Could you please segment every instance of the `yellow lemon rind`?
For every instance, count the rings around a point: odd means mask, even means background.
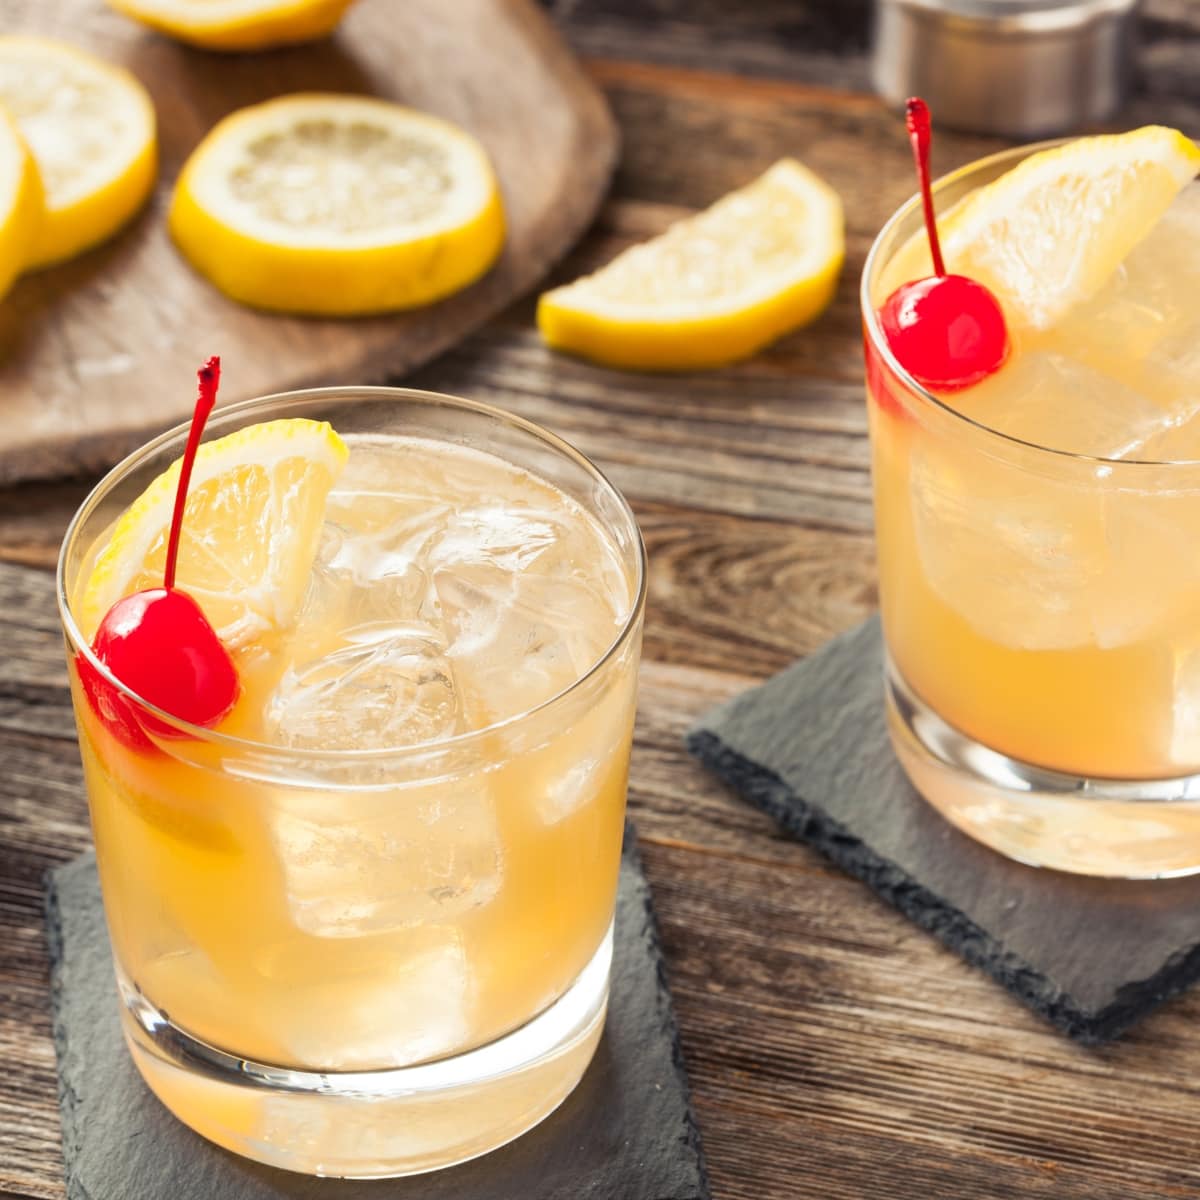
[[[168,227],[178,248],[193,267],[232,300],[266,311],[345,318],[421,307],[455,293],[482,277],[497,261],[506,237],[505,213],[495,175],[483,149],[463,131],[439,119],[383,101],[349,97],[297,94],[238,111],[217,125],[191,155],[178,180],[169,210]],[[431,136],[449,139],[470,156],[472,168],[482,183],[480,201],[465,218],[427,228],[413,237],[351,245],[341,244],[335,234],[320,245],[320,233],[299,239],[279,230],[266,237],[262,228],[243,228],[204,196],[213,192],[212,174],[227,166],[227,147],[253,135],[262,118],[280,112],[308,113],[327,101],[330,120],[336,120],[344,101],[358,108],[379,110],[379,120],[411,122]]]
[[[182,461],[177,460],[155,478],[114,525],[107,542],[95,558],[78,605],[79,623],[86,636],[90,636],[114,602],[126,593],[142,567],[152,544],[170,522]],[[241,466],[271,465],[296,456],[313,461],[327,469],[331,485],[346,463],[350,451],[328,423],[301,418],[285,418],[250,426],[200,446],[190,482],[190,492]]]
[[[840,199],[826,184],[797,162],[784,159],[762,178],[782,176],[811,202],[812,247],[800,263],[789,263],[740,292],[700,302],[644,303],[632,297],[627,303],[595,294],[588,276],[542,294],[537,305],[537,326],[548,346],[610,367],[649,371],[683,371],[719,367],[745,359],[784,335],[817,319],[833,299],[844,260],[844,220]]]
[[[111,7],[124,15],[179,41],[204,49],[228,52],[250,52],[318,40],[331,35],[354,0],[269,0],[255,9],[245,5],[240,13],[234,7],[231,13],[190,13],[179,11],[185,6],[134,0],[107,0]]]
[[[8,207],[0,216],[0,297],[6,294],[18,275],[28,264],[30,249],[40,236],[45,216],[44,190],[36,163],[13,120],[6,113],[0,112],[0,137],[5,140],[3,154],[10,159],[13,181]]]
[[[180,177],[170,208],[168,226],[176,245],[194,269],[233,301],[270,312],[341,317],[368,315],[421,307],[451,295],[479,279],[493,266],[504,244],[505,222],[498,192],[468,224],[410,242],[353,250],[290,247],[262,242],[225,224],[197,202],[186,175]]]
[[[136,217],[152,194],[158,173],[158,156],[155,141],[147,142],[124,172],[106,187],[90,194],[78,203],[65,210],[46,212],[36,251],[27,265],[27,269],[38,269],[60,264],[108,241]]]
[[[947,268],[977,278],[995,292],[1013,328],[1045,329],[1057,323],[1071,308],[1091,297],[1159,220],[1181,189],[1200,173],[1200,149],[1180,131],[1159,126],[1148,126],[1123,133],[1084,137],[1033,154],[996,179],[970,193],[937,219]],[[905,280],[927,276],[932,270],[925,235],[919,232],[902,248],[885,270],[880,291],[884,296]],[[1061,206],[1062,229],[1042,248],[1033,236],[1039,205]],[[1056,287],[1049,257],[1066,243],[1074,276]],[[1095,221],[1082,211],[1068,221],[1067,205],[1089,195],[1092,188],[1101,208]],[[1105,190],[1109,180],[1125,191]]]
[[[157,177],[157,133],[155,108],[144,86],[130,73],[68,43],[30,35],[0,35],[0,54],[14,54],[24,61],[36,61],[37,57],[73,61],[83,71],[105,80],[124,95],[141,117],[142,129],[137,150],[118,166],[107,182],[63,208],[54,208],[51,196],[45,195],[41,228],[26,259],[25,269],[36,269],[69,259],[111,238],[135,216],[151,194]]]
[[[738,309],[736,321],[725,315],[679,319],[672,321],[620,321],[598,314],[586,307],[574,307],[569,298],[550,292],[538,298],[537,325],[547,346],[614,368],[651,371],[678,371],[721,367],[748,358],[787,333],[810,323],[823,313],[834,296],[843,263],[841,252],[818,274],[789,286],[747,308]]]

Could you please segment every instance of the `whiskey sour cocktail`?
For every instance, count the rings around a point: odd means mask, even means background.
[[[164,585],[182,430],[164,436],[115,469],[80,510],[63,549],[61,584],[78,726],[127,1040],[146,1082],[184,1122],[230,1149],[295,1171],[367,1177],[426,1171],[488,1151],[539,1121],[572,1090],[592,1056],[604,1019],[636,684],[644,580],[641,540],[626,504],[590,463],[546,433],[493,409],[427,393],[365,388],[297,393],[222,409],[196,459],[180,524],[175,579]],[[198,606],[207,634],[182,609]]]
[[[931,251],[917,200],[898,212],[878,238],[864,274],[863,296],[882,614],[887,648],[889,720],[898,755],[916,787],[955,824],[1006,854],[1037,865],[1115,876],[1164,876],[1200,870],[1200,270],[1200,151],[1178,132],[1152,126],[1126,134],[1009,152],[957,171],[935,188],[941,245]],[[918,101],[914,137],[918,150],[928,148]]]

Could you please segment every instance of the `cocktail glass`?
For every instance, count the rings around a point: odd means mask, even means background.
[[[567,561],[575,596],[603,586],[621,591],[620,613],[596,659],[573,673],[564,689],[524,711],[439,740],[378,750],[304,742],[285,746],[184,724],[125,689],[93,656],[77,621],[78,597],[99,539],[183,447],[187,428],[173,429],[120,463],[87,498],[67,532],[59,565],[59,596],[103,895],[128,1046],[144,1079],[169,1109],[199,1133],[240,1154],[297,1172],[375,1178],[428,1171],[486,1153],[541,1121],[572,1091],[593,1055],[605,1016],[644,599],[644,551],[634,518],[618,492],[587,459],[543,429],[491,407],[431,393],[389,388],[336,388],[279,395],[223,408],[210,423],[212,437],[283,416],[329,420],[351,446],[386,454],[389,438],[424,439],[428,449],[475,447],[535,477],[541,510],[559,500],[562,523],[584,520],[610,551],[604,561]],[[79,684],[80,661],[106,676],[141,719],[154,747],[131,747],[99,717]],[[515,689],[532,656],[556,652],[544,628],[502,669]],[[528,496],[494,496],[491,511],[519,523],[531,504]],[[591,619],[563,602],[575,623]]]
[[[898,210],[881,231],[866,262],[861,287],[882,619],[886,649],[886,706],[892,743],[913,785],[951,822],[978,840],[1024,863],[1105,876],[1158,877],[1200,871],[1200,575],[1195,565],[1200,523],[1200,461],[1140,461],[1137,452],[1110,458],[1067,453],[997,433],[924,388],[897,362],[883,335],[876,312],[896,280],[888,269],[921,226],[921,207],[915,198]],[[1103,304],[1088,319],[1117,375],[1138,375],[1146,348],[1137,341],[1159,317]],[[1000,153],[965,167],[934,185],[940,213],[1043,146]],[[1196,280],[1184,264],[1163,261],[1161,275],[1174,290],[1172,321],[1193,321]],[[1097,422],[1114,420],[1115,387],[1089,398]],[[1137,387],[1154,388],[1149,370]],[[1056,349],[1053,330],[1043,344]],[[1008,385],[997,375],[996,395]]]

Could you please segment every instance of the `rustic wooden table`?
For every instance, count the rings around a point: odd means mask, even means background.
[[[805,848],[790,842],[687,759],[680,739],[693,717],[863,618],[875,604],[865,420],[861,398],[857,277],[872,235],[911,187],[908,153],[896,120],[865,92],[866,0],[765,0],[738,6],[719,0],[546,0],[614,105],[626,145],[610,203],[559,276],[566,279],[747,180],[781,154],[798,154],[846,198],[849,261],[831,312],[745,366],[692,378],[652,378],[614,373],[548,354],[532,329],[532,299],[519,303],[412,382],[499,403],[559,431],[606,468],[635,504],[651,554],[642,703],[629,800],[659,910],[684,1046],[716,1197],[1001,1197],[1162,1197],[1200,1194],[1195,1135],[1200,1122],[1200,990],[1170,1003],[1116,1045],[1093,1051],[1070,1044],[993,984]],[[49,578],[63,526],[89,484],[79,481],[0,492],[0,854],[0,1198],[63,1197],[41,904],[43,870],[81,851],[90,841]],[[1185,0],[1149,0],[1140,94],[1119,123],[1160,120],[1200,133],[1200,22]],[[946,169],[996,147],[983,139],[941,135],[936,165]]]

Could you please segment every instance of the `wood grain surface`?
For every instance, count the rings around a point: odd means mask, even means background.
[[[681,739],[692,718],[868,615],[876,602],[855,284],[869,241],[891,209],[912,190],[907,146],[894,119],[863,92],[866,5],[773,0],[738,6],[718,0],[551,0],[547,5],[614,106],[625,146],[613,193],[593,230],[555,276],[564,279],[713,199],[784,153],[795,153],[824,174],[847,201],[848,265],[831,312],[750,363],[715,374],[664,378],[615,373],[545,352],[531,326],[532,299],[520,300],[411,380],[497,402],[547,424],[595,457],[630,495],[646,535],[652,567],[642,692],[629,800],[658,909],[687,1061],[716,1195],[721,1200],[983,1200],[1162,1200],[1200,1195],[1200,991],[1176,999],[1115,1045],[1094,1051],[1071,1045],[1004,992],[732,796],[686,757]],[[0,571],[0,757],[0,1058],[8,1067],[0,1096],[0,1198],[63,1197],[41,910],[41,872],[89,842],[48,573],[63,528],[89,480],[0,492],[0,554],[18,566]],[[1200,19],[1187,0],[1148,0],[1142,90],[1117,125],[1166,118],[1200,134]],[[948,169],[1000,144],[946,134],[934,151],[938,169]]]
[[[356,6],[330,41],[266,54],[220,55],[181,46],[111,11],[99,0],[0,0],[0,29],[60,37],[129,68],[149,89],[157,109],[161,163],[158,184],[146,210],[114,240],[71,263],[25,276],[0,306],[0,483],[102,467],[190,411],[195,365],[219,347],[224,361],[223,402],[314,383],[379,380],[432,358],[536,283],[588,225],[605,191],[617,151],[616,130],[600,96],[533,0],[369,0]],[[185,158],[217,121],[237,108],[297,90],[366,93],[411,105],[457,122],[481,139],[497,168],[508,219],[508,238],[500,261],[482,280],[455,296],[421,310],[352,321],[291,318],[258,313],[229,301],[189,268],[172,245],[164,224],[171,188]]]

